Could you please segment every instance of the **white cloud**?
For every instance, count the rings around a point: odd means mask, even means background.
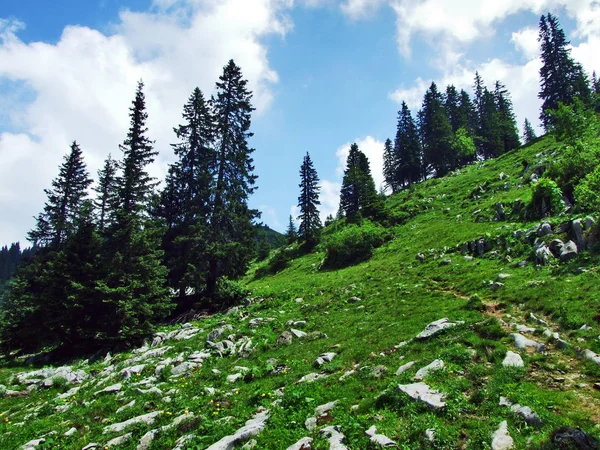
[[[528,27],[513,33],[512,34],[511,42],[513,42],[517,50],[529,61],[539,56],[540,50],[540,46],[538,40],[538,28]]]
[[[322,180],[320,184],[320,197],[319,197],[321,204],[319,209],[321,220],[323,223],[328,215],[336,217],[339,207],[339,201],[341,185],[340,183],[327,180]]]
[[[340,8],[343,13],[348,17],[354,20],[363,19],[368,17],[372,15],[381,5],[385,3],[385,0],[345,0],[340,4]]]
[[[32,216],[41,210],[45,197],[42,189],[48,187],[72,139],[81,144],[90,173],[94,175],[109,152],[120,158],[118,144],[124,139],[128,125],[128,109],[133,98],[137,80],[145,80],[150,134],[161,154],[151,170],[154,176],[163,177],[167,161],[173,158],[169,143],[173,141],[172,126],[179,123],[183,104],[196,85],[209,95],[225,64],[231,57],[240,65],[254,95],[253,102],[259,113],[269,107],[273,96],[271,88],[278,80],[277,73],[270,68],[266,49],[260,40],[267,35],[284,35],[292,27],[285,10],[293,3],[289,0],[155,0],[152,12],[136,13],[124,10],[110,35],[83,26],[67,26],[56,45],[41,42],[25,43],[17,36],[23,24],[0,18],[0,78],[21,83],[33,94],[34,101],[22,105],[10,115],[13,129],[24,130],[21,134],[6,132],[0,134],[0,210],[4,211],[0,225],[0,242],[22,240],[25,232],[33,226]],[[0,104],[8,102],[8,93],[0,92]]]

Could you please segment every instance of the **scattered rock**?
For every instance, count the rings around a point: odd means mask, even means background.
[[[425,329],[420,333],[416,337],[416,339],[425,339],[437,334],[443,330],[449,328],[453,327],[459,324],[462,324],[462,322],[452,323],[446,318],[438,320],[427,325]]]
[[[345,437],[341,432],[341,429],[337,426],[330,426],[320,430],[320,433],[324,435],[327,439],[329,443],[330,450],[345,450],[349,449],[343,444]]]
[[[176,366],[171,369],[171,375],[174,376],[180,376],[188,372],[197,367],[198,367],[198,364],[193,362],[182,362],[182,363]]]
[[[305,326],[306,326],[307,322],[303,320],[296,321],[292,320],[289,321],[284,325],[289,328],[298,327],[296,328],[301,328]]]
[[[411,368],[415,363],[414,360],[403,365],[397,370],[395,374],[396,376],[400,375]]]
[[[156,411],[147,414],[132,418],[126,421],[114,424],[108,426],[103,429],[103,434],[112,433],[118,433],[123,431],[130,426],[135,425],[142,423],[147,425],[151,425],[155,421],[156,417],[161,413]]]
[[[493,450],[508,450],[514,448],[514,441],[508,433],[508,426],[507,421],[502,421],[498,429],[494,432],[491,446]]]
[[[414,378],[415,380],[420,381],[429,375],[429,373],[435,371],[443,369],[446,366],[442,360],[437,359],[428,365],[418,370]]]
[[[522,357],[518,354],[511,351],[508,351],[502,363],[503,367],[524,367],[524,363]]]
[[[434,442],[435,440],[435,430],[434,428],[430,428],[425,431],[425,436],[429,442]]]
[[[550,325],[545,321],[537,317],[532,313],[531,312],[529,316],[531,320],[541,325],[548,326]]]
[[[585,250],[587,246],[587,243],[583,233],[583,226],[581,221],[582,220],[578,219],[573,221],[571,225],[571,229],[575,237],[576,242],[576,246],[579,251]]]
[[[269,416],[269,411],[262,409],[255,414],[253,418],[247,421],[243,427],[239,429],[232,435],[224,437],[216,443],[208,447],[207,450],[232,450],[237,446],[247,441],[252,437],[256,436],[264,429]]]
[[[572,241],[568,241],[562,248],[560,255],[560,260],[564,262],[564,261],[568,261],[577,257],[578,253],[578,248],[574,242]]]
[[[590,350],[585,350],[583,356],[584,354],[584,358],[590,361],[596,363],[594,364],[600,365],[600,355],[597,354]]]
[[[284,331],[279,337],[277,340],[277,345],[279,346],[292,344],[293,336],[291,332],[289,331]]]
[[[300,440],[294,444],[287,448],[287,450],[310,450],[312,449],[312,445],[313,439],[309,437],[305,437]]]
[[[543,237],[549,235],[553,233],[550,223],[546,222],[543,222],[539,227],[537,231],[538,236]]]
[[[369,440],[375,444],[382,447],[397,447],[397,444],[386,436],[382,434],[377,434],[377,430],[375,426],[371,426],[365,433],[372,438]]]
[[[582,431],[581,429],[572,427],[562,427],[552,433],[551,441],[556,444],[558,444],[561,449],[565,448],[566,449],[574,448],[582,450],[597,450],[600,446],[598,441],[593,437]]]
[[[105,388],[101,390],[96,392],[95,395],[108,394],[116,393],[121,391],[122,390],[122,386],[121,382],[116,384],[112,385]]]
[[[322,353],[315,361],[315,366],[320,367],[326,362],[331,362],[334,358],[336,355],[336,353],[330,352],[326,353]]]
[[[39,438],[41,439],[35,439],[28,442],[21,447],[22,450],[35,450],[37,446],[39,446],[45,443],[45,439],[43,438]]]
[[[435,390],[433,390],[424,382],[403,385],[398,385],[399,389],[412,398],[423,402],[433,408],[440,409],[445,407],[444,395]]]
[[[303,331],[292,328],[291,327],[290,331],[292,335],[296,338],[300,339],[308,335],[304,332]]]
[[[230,383],[234,383],[243,378],[243,374],[241,373],[237,373],[227,376],[227,381]]]
[[[92,450],[96,449],[101,445],[97,443],[91,443],[82,448],[82,450]]]
[[[306,382],[307,383],[311,383],[320,379],[324,379],[328,377],[328,375],[326,374],[311,373],[309,374],[304,376],[299,380],[295,383],[302,383]]]
[[[228,324],[225,325],[214,330],[210,332],[207,338],[207,342],[214,342],[218,339],[222,337],[226,333],[233,330],[232,326]]]
[[[183,450],[185,443],[196,438],[195,437],[194,435],[190,434],[191,435],[185,435],[181,437],[176,441],[176,446],[172,449],[175,450]]]
[[[546,350],[545,346],[525,337],[518,333],[513,333],[512,335],[514,339],[517,348],[522,349],[526,349],[527,347],[531,347],[535,348],[537,352],[542,352]]]
[[[77,428],[73,427],[68,430],[68,431],[64,433],[64,436],[68,437],[72,435],[77,432]]]
[[[416,255],[416,259],[421,262],[423,262],[425,259],[425,255],[421,253],[419,253]]]
[[[111,448],[112,447],[119,446],[130,440],[132,437],[132,433],[127,433],[127,434],[117,437],[107,442],[105,447]]]
[[[371,372],[371,376],[377,378],[382,378],[387,371],[388,370],[386,366],[382,365],[377,365]]]
[[[532,426],[539,429],[542,425],[542,422],[539,416],[530,408],[526,406],[522,406],[519,404],[514,404],[504,397],[500,397],[499,406],[507,406],[516,414],[522,417],[528,425]]]
[[[248,323],[248,325],[252,328],[256,328],[261,325],[261,324],[270,322],[276,319],[272,318],[265,318],[259,317],[257,318],[251,319]]]
[[[348,299],[348,303],[354,303],[359,302],[362,300],[358,297],[354,296]]]

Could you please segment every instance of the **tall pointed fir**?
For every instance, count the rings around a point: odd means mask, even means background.
[[[358,145],[355,143],[350,147],[340,193],[340,208],[349,222],[358,221],[362,217],[372,215],[375,211],[373,210],[378,198],[368,159],[364,153],[360,151]]]
[[[399,191],[400,187],[398,180],[398,160],[395,153],[392,141],[388,138],[384,143],[383,158],[383,174],[385,187],[395,193]]]
[[[479,127],[476,140],[479,156],[484,159],[488,159],[496,157],[504,152],[504,143],[501,122],[494,94],[485,87],[483,91],[482,98],[480,103],[479,118]]]
[[[285,235],[287,244],[289,245],[294,243],[297,239],[297,230],[291,214],[290,213],[288,225]]]
[[[147,166],[152,163],[158,152],[153,149],[153,142],[148,138],[146,125],[147,117],[145,97],[143,90],[144,84],[140,80],[130,111],[130,125],[127,136],[120,148],[123,153],[123,159],[121,163],[122,173],[118,183],[119,208],[114,223],[108,231],[109,237],[106,241],[103,255],[105,259],[104,265],[108,272],[105,278],[99,285],[100,294],[104,296],[105,311],[103,337],[107,341],[120,340],[137,342],[153,330],[153,325],[167,315],[172,307],[166,285],[166,269],[161,263],[163,252],[160,245],[163,229],[149,217],[148,211],[151,198],[156,182],[147,171]]]
[[[222,277],[238,277],[244,274],[253,252],[256,229],[251,222],[259,216],[259,212],[248,207],[249,196],[255,191],[256,176],[251,155],[254,150],[248,145],[248,140],[254,134],[250,132],[251,114],[254,109],[251,104],[252,94],[247,88],[247,80],[243,79],[240,67],[230,60],[216,84],[217,94],[211,101],[216,124],[216,180],[207,252],[209,265],[206,280],[207,291],[209,295],[215,292],[218,279]]]
[[[214,120],[208,104],[199,88],[195,88],[184,107],[182,116],[185,122],[173,129],[179,142],[172,145],[178,160],[170,166],[165,188],[161,195],[160,215],[166,220],[167,229],[163,241],[166,265],[169,269],[168,281],[170,286],[178,291],[182,298],[191,286],[196,293],[202,291],[205,283],[205,276],[207,271],[205,249],[205,241],[209,226],[209,220],[211,209],[211,195],[214,188],[214,179],[216,164],[216,154],[213,147],[214,135]]]
[[[506,88],[500,81],[496,81],[495,86],[494,95],[498,117],[500,130],[500,134],[503,144],[503,153],[519,148],[520,144],[518,130],[512,102],[509,91]]]
[[[523,140],[524,144],[528,144],[535,140],[537,137],[534,129],[531,124],[527,118],[525,118],[523,128]]]
[[[591,104],[591,94],[586,75],[581,65],[573,60],[570,54],[569,42],[556,17],[550,13],[545,16],[541,16],[539,26],[539,35],[538,40],[541,45],[541,55],[542,65],[540,69],[541,87],[538,97],[543,101],[541,109],[540,118],[546,130],[552,123],[552,117],[548,110],[557,110],[559,101],[569,106],[577,95],[586,106]]]
[[[98,229],[102,232],[113,223],[119,204],[117,177],[118,166],[118,162],[112,159],[110,153],[102,169],[98,170],[98,181],[97,185],[94,189],[96,196],[94,204],[97,214]]]
[[[433,172],[436,177],[442,176],[455,168],[456,162],[456,158],[452,147],[453,137],[452,127],[448,118],[443,102],[443,97],[439,91],[436,84],[432,83],[424,97],[422,109],[419,115],[419,121],[420,133],[423,150],[423,158],[425,167]]]
[[[300,171],[300,175],[301,181],[299,185],[300,189],[300,195],[298,199],[298,205],[300,212],[298,219],[300,223],[298,231],[299,236],[308,246],[312,246],[317,243],[318,235],[322,225],[319,215],[318,205],[320,205],[319,196],[320,187],[319,186],[319,179],[315,168],[308,152],[303,159]]]
[[[450,85],[446,87],[446,92],[444,96],[444,106],[449,120],[452,127],[453,132],[456,132],[460,127],[465,125],[461,123],[460,104],[460,96],[454,85]]]
[[[397,130],[394,145],[394,152],[396,156],[396,181],[399,186],[405,186],[410,187],[412,183],[418,182],[421,178],[423,170],[422,165],[422,150],[417,126],[406,103],[402,102],[401,109],[398,114]]]
[[[46,189],[47,199],[43,211],[37,218],[35,228],[28,235],[28,239],[36,245],[59,249],[75,231],[77,218],[83,203],[88,194],[87,190],[92,182],[88,174],[81,149],[77,143],[73,141],[70,153],[64,157],[64,163],[60,166],[58,177],[52,181],[52,189]]]
[[[459,117],[457,121],[459,125],[458,128],[462,128],[466,129],[471,137],[475,137],[478,123],[477,111],[474,104],[469,95],[466,91],[462,90],[460,92],[460,96],[458,112]]]

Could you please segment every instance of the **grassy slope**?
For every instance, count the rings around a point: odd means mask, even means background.
[[[39,391],[24,399],[0,399],[0,411],[9,423],[0,423],[0,448],[15,448],[54,429],[60,433],[47,448],[79,449],[89,442],[104,443],[116,435],[101,435],[106,420],[115,423],[155,409],[164,411],[157,423],[162,426],[186,410],[200,418],[157,437],[151,449],[171,449],[178,437],[192,431],[197,437],[187,448],[202,449],[238,428],[262,405],[272,410],[265,431],[256,438],[260,449],[284,449],[307,434],[303,424],[317,406],[336,399],[340,402],[331,413],[333,424],[340,426],[350,449],[372,448],[364,431],[372,425],[405,448],[489,448],[492,432],[506,419],[517,448],[544,446],[553,430],[563,425],[575,425],[598,437],[600,433],[600,392],[592,390],[592,383],[600,380],[600,370],[570,350],[560,351],[550,344],[547,354],[524,354],[526,370],[502,368],[501,362],[507,350],[514,349],[510,336],[490,316],[514,315],[523,324],[530,310],[548,319],[566,340],[600,352],[598,313],[600,304],[595,257],[583,255],[569,264],[536,270],[533,264],[521,269],[516,263],[531,257],[532,249],[511,239],[512,230],[528,228],[531,224],[473,220],[475,210],[489,220],[498,201],[509,209],[516,198],[528,203],[531,189],[525,181],[535,166],[552,157],[557,145],[549,138],[498,159],[463,169],[461,173],[441,180],[431,180],[388,200],[392,211],[409,210],[414,217],[394,230],[395,239],[375,252],[370,261],[340,270],[318,271],[324,253],[316,252],[293,261],[289,268],[271,277],[253,279],[254,266],[245,280],[254,294],[266,300],[233,314],[210,317],[195,324],[204,330],[197,339],[176,343],[167,356],[200,350],[209,331],[222,322],[231,323],[237,335],[249,335],[259,350],[248,358],[211,358],[201,368],[173,383],[165,375],[161,389],[165,392],[174,387],[179,390],[168,404],[159,396],[136,394],[131,380],[124,383],[126,395],[121,400],[108,395],[85,407],[99,387],[83,386],[66,413],[55,413],[56,395],[67,388],[61,386]],[[447,368],[428,377],[425,382],[447,394],[447,407],[441,412],[432,411],[398,393],[397,384],[410,382],[417,369],[438,358],[444,359]],[[505,236],[513,258],[487,256],[469,261],[453,249],[459,244],[482,237],[495,241],[497,235]],[[497,403],[500,395],[530,407],[543,419],[543,428],[535,430]],[[305,331],[326,333],[318,338],[296,340],[289,346],[275,345],[288,320],[307,320]],[[411,341],[429,322],[445,317],[466,323],[424,342]],[[319,370],[312,365],[317,356],[335,346],[338,355],[320,371],[331,376],[311,384],[294,384],[300,377]],[[225,379],[235,365],[250,367],[252,376],[231,386]],[[467,297],[477,293],[490,308],[483,312],[466,309]],[[482,282],[496,279],[499,273],[511,274],[502,289],[494,292]],[[118,448],[133,449],[148,427],[136,426],[132,440]],[[41,406],[38,416],[15,428],[32,404]],[[0,369],[0,383],[9,384],[10,375],[23,367],[4,367]],[[255,329],[248,327],[248,318],[269,317],[276,319]],[[286,387],[280,408],[271,406],[276,388]],[[393,375],[397,368],[409,360],[418,364],[400,376]],[[138,401],[132,409],[116,414],[115,409],[134,398]],[[370,375],[373,368],[384,364],[388,370],[381,379]],[[430,428],[436,428],[436,441],[430,444],[423,433]],[[329,448],[315,431],[314,449]],[[279,374],[271,375],[273,359],[285,366]],[[80,431],[69,438],[60,436],[73,425]],[[485,181],[487,185],[478,200],[470,197]],[[340,382],[340,375],[354,367],[357,372]],[[220,391],[212,398],[204,390],[208,385]],[[104,364],[96,363],[84,370],[103,370]],[[419,264],[414,255],[424,252],[426,261]],[[349,296],[361,297],[360,303],[347,303]],[[595,328],[591,331],[576,330],[585,323]],[[129,354],[117,355],[123,368]],[[525,174],[521,162],[525,159],[531,164]],[[533,338],[544,343],[540,328]],[[154,372],[152,363],[141,378]],[[579,265],[592,270],[578,274]],[[502,171],[510,177],[503,181],[498,177]],[[451,259],[451,265],[441,265],[442,259]],[[406,346],[396,347],[402,341],[410,341]],[[210,369],[222,371],[216,376]],[[214,422],[228,416],[228,421]]]

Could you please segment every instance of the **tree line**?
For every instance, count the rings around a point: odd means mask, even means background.
[[[260,214],[248,206],[248,198],[256,188],[251,146],[247,143],[251,134],[252,95],[239,67],[231,59],[216,84],[216,94],[207,100],[199,88],[194,89],[183,109],[181,124],[174,128],[176,161],[170,165],[164,188],[158,193],[157,182],[147,171],[157,154],[146,124],[148,118],[143,82],[139,82],[130,110],[128,132],[120,147],[121,159],[114,159],[109,155],[98,175],[93,198],[89,193],[93,182],[88,172],[80,145],[73,142],[50,189],[46,189],[47,200],[27,238],[39,249],[26,265],[21,266],[0,309],[0,347],[6,352],[19,348],[24,350],[59,344],[72,351],[123,342],[134,343],[150,333],[156,323],[168,316],[175,306],[171,294],[218,298],[224,292],[229,295],[229,280],[244,274],[255,247],[255,220]]]

